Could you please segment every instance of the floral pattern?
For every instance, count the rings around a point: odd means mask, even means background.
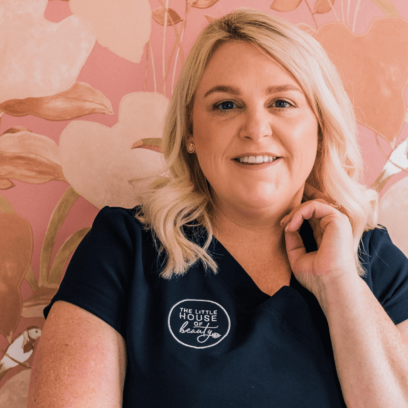
[[[379,222],[387,226],[395,244],[407,254],[408,200],[408,142],[406,124],[408,117],[405,94],[408,77],[408,11],[403,0],[268,0],[255,2],[247,0],[120,0],[3,0],[0,5],[0,184],[0,286],[2,310],[0,317],[0,406],[25,407],[33,355],[44,324],[43,310],[57,290],[71,256],[89,229],[95,215],[104,205],[130,207],[137,204],[137,180],[160,168],[163,161],[160,145],[164,118],[179,72],[198,33],[206,24],[238,7],[255,7],[294,22],[322,45],[338,69],[354,106],[359,128],[363,157],[367,165],[366,184],[380,192]]]

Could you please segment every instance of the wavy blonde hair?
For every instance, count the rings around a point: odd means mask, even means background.
[[[241,8],[210,23],[199,35],[182,69],[169,105],[165,121],[162,145],[166,166],[160,173],[166,172],[167,177],[156,175],[153,181],[139,188],[139,201],[141,205],[135,217],[154,233],[159,253],[166,252],[166,264],[159,276],[167,279],[185,273],[192,264],[201,261],[205,267],[217,274],[217,265],[208,252],[213,235],[214,206],[207,181],[200,168],[196,155],[187,154],[186,139],[192,132],[192,111],[195,92],[211,57],[219,46],[228,42],[239,41],[252,44],[272,58],[295,77],[301,86],[318,120],[320,145],[314,166],[306,181],[327,196],[328,201],[336,201],[342,205],[341,211],[349,217],[353,232],[355,259],[359,276],[364,276],[365,272],[359,257],[360,240],[364,232],[382,226],[378,225],[378,193],[361,183],[364,165],[357,139],[357,127],[352,103],[344,89],[342,81],[337,70],[318,41],[294,25],[281,18],[250,8]],[[185,236],[183,226],[194,226],[196,233],[189,237]],[[204,244],[196,242],[195,236],[206,236]]]

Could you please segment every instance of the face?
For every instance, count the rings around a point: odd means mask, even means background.
[[[211,193],[217,208],[230,209],[234,208],[245,212],[252,211],[269,211],[280,207],[285,210],[293,204],[299,205],[302,199],[304,184],[312,169],[316,158],[318,135],[318,122],[299,84],[292,74],[282,68],[272,59],[261,52],[252,45],[243,42],[221,44],[209,62],[195,94],[192,114],[193,132],[187,140],[194,143],[197,157],[201,168],[210,185]]]

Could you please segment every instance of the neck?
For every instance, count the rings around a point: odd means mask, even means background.
[[[267,247],[278,248],[283,251],[286,251],[284,232],[283,228],[280,224],[280,220],[294,208],[301,203],[301,197],[298,204],[291,203],[291,207],[278,208],[273,212],[267,212],[256,214],[248,214],[229,207],[217,206],[214,215],[213,232],[215,237],[222,243],[233,245],[244,245],[248,247]]]

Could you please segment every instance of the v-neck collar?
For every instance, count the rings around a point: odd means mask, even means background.
[[[308,301],[313,300],[314,295],[302,286],[297,280],[292,270],[290,282],[290,286],[284,286],[271,296],[265,293],[259,288],[251,277],[225,247],[214,236],[209,249],[211,255],[218,265],[219,270],[216,276],[223,281],[230,291],[237,302],[246,309],[253,309],[267,302],[273,298],[278,297],[290,290],[296,290]],[[299,233],[304,243],[307,252],[317,251],[317,246],[313,235],[313,231],[307,219],[299,229]]]

